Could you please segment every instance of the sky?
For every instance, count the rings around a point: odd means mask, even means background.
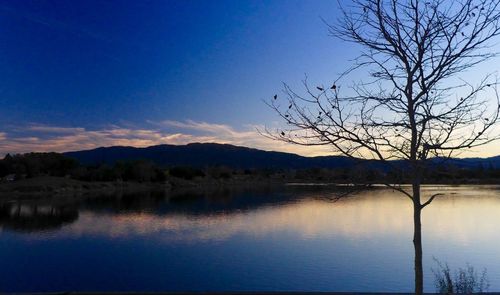
[[[233,0],[203,1],[178,0],[145,1],[5,1],[0,3],[0,155],[33,151],[66,151],[116,145],[146,146],[158,144],[182,144],[199,141],[228,143],[265,149],[293,152],[306,155],[330,154],[329,148],[304,148],[271,141],[258,134],[257,129],[279,124],[279,118],[263,102],[282,89],[283,81],[298,87],[306,73],[311,81],[328,84],[349,66],[349,61],[360,51],[356,47],[331,37],[323,20],[334,22],[339,15],[338,2],[324,0],[298,1],[294,0],[254,1]]]

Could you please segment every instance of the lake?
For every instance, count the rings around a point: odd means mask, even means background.
[[[46,291],[291,291],[344,291],[411,292],[413,288],[412,206],[409,200],[396,192],[384,189],[368,191],[337,201],[330,200],[333,194],[327,187],[304,187],[288,186],[283,188],[233,189],[163,193],[125,194],[117,196],[91,196],[77,199],[59,198],[3,202],[0,206],[0,290],[13,292]],[[434,292],[434,276],[431,269],[437,267],[433,257],[449,264],[452,269],[470,264],[480,271],[486,267],[491,291],[500,291],[500,188],[495,186],[429,186],[424,189],[424,195],[437,191],[447,193],[444,197],[437,199],[423,211],[423,238],[425,291]]]

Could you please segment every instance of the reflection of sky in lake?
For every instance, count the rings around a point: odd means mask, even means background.
[[[412,208],[409,200],[391,191],[381,190],[369,192],[333,203],[313,198],[296,198],[290,202],[277,202],[250,209],[221,210],[202,214],[191,214],[187,211],[158,214],[154,210],[122,213],[81,209],[78,220],[57,230],[28,233],[2,232],[0,251],[4,267],[0,274],[0,285],[8,290],[187,290],[325,290],[348,291],[410,291],[412,287]],[[498,250],[498,229],[500,222],[500,191],[488,188],[461,187],[457,188],[437,188],[447,192],[447,196],[437,200],[425,210],[423,215],[424,263],[426,270],[426,291],[433,291],[433,277],[429,267],[435,267],[432,257],[448,262],[452,268],[462,266],[469,262],[480,270],[487,266],[492,291],[500,290],[500,258]],[[109,273],[122,283],[106,280]],[[45,279],[38,277],[43,272]]]
[[[358,237],[368,237],[386,233],[402,233],[406,231],[407,221],[410,207],[407,201],[401,198],[387,202],[387,197],[381,196],[375,199],[349,200],[338,202],[334,204],[320,200],[308,199],[286,204],[264,207],[254,211],[224,212],[206,215],[188,215],[176,213],[165,215],[158,215],[150,213],[106,214],[100,214],[89,211],[81,213],[77,222],[56,232],[28,237],[41,239],[85,236],[89,235],[113,238],[128,238],[132,236],[145,236],[163,242],[178,241],[195,242],[201,240],[221,240],[230,239],[233,235],[242,234],[258,237],[284,231],[296,234],[297,238],[310,239],[325,236],[341,236],[354,239]],[[396,209],[396,214],[386,214]]]

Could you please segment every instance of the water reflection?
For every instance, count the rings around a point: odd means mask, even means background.
[[[0,204],[0,225],[2,229],[7,230],[26,232],[42,231],[52,229],[58,229],[67,224],[73,223],[78,219],[79,215],[77,208],[72,205],[60,205],[44,204],[28,202],[22,202],[19,201]]]
[[[231,207],[231,210],[215,209],[222,204],[217,203],[211,208],[199,201],[192,203],[196,210],[189,212],[184,212],[186,204],[166,203],[154,210],[128,213],[118,212],[104,214],[93,211],[83,211],[78,223],[63,229],[60,234],[65,236],[98,235],[116,238],[125,238],[136,235],[148,236],[161,241],[174,241],[221,240],[240,234],[260,236],[275,232],[285,231],[297,233],[299,238],[313,238],[319,236],[329,236],[340,235],[352,238],[376,236],[386,233],[406,233],[411,223],[409,216],[410,210],[406,200],[401,198],[389,201],[383,193],[373,193],[369,196],[360,196],[354,199],[338,202],[334,204],[315,198],[306,197],[283,201],[260,200],[263,203],[252,203],[252,209],[237,203],[225,202],[222,207]]]
[[[56,236],[64,237],[71,236],[96,235],[113,238],[137,236],[148,236],[164,241],[222,240],[241,233],[257,236],[279,231],[291,231],[303,238],[341,235],[352,239],[382,236],[386,234],[409,235],[412,226],[411,205],[407,199],[395,192],[384,190],[366,191],[334,203],[325,201],[325,197],[332,193],[327,189],[290,188],[278,191],[272,189],[243,191],[239,190],[187,191],[170,193],[150,192],[138,194],[124,194],[116,196],[97,196],[69,201],[62,205],[53,205],[49,203],[9,202],[0,205],[0,223],[3,229],[33,232],[37,230],[58,229]],[[446,191],[447,196],[435,202],[424,211],[424,236],[458,241],[466,245],[472,239],[485,239],[495,234],[500,221],[500,210],[499,191],[491,187],[478,190],[461,187],[430,187],[423,191],[430,194],[437,190]],[[36,238],[49,237],[42,234]]]
[[[0,277],[12,286],[11,291],[54,291],[54,281],[68,290],[87,290],[93,284],[97,290],[267,290],[410,291],[412,287],[412,208],[409,200],[397,193],[387,190],[366,191],[337,202],[324,201],[332,192],[327,188],[290,188],[235,189],[165,193],[156,192],[29,201],[6,201],[0,204],[0,259],[5,267]],[[433,291],[432,256],[448,262],[452,268],[469,262],[478,268],[487,267],[493,291],[500,289],[500,269],[498,228],[500,224],[500,190],[496,187],[425,187],[424,192],[429,195],[436,191],[445,192],[445,196],[426,208],[423,214],[424,259],[426,291]],[[38,282],[46,288],[21,288],[36,280],[47,264],[56,270],[64,269],[68,276],[59,282],[61,271],[46,272],[48,280]],[[119,277],[128,276],[129,287],[118,284],[99,280],[110,272],[96,274],[96,267],[110,270]],[[71,269],[63,262],[70,259],[80,267]],[[51,258],[44,264],[35,262],[45,257]],[[23,265],[17,262],[24,259],[29,259]]]

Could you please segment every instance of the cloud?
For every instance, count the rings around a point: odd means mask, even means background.
[[[257,131],[264,130],[264,126],[260,125],[246,125],[244,130],[237,130],[231,126],[220,124],[215,124],[190,120],[182,121],[176,121],[167,120],[156,123],[151,121],[150,123],[163,128],[176,128],[184,132],[194,132],[197,134],[204,134],[212,138],[218,142],[257,148],[265,150],[286,152],[295,153],[308,156],[327,155],[332,154],[331,149],[323,146],[307,147],[294,145],[287,143],[274,140],[265,137]]]
[[[54,133],[69,134],[74,133],[86,131],[85,130],[84,128],[79,128],[59,127],[50,126],[38,125],[33,125],[26,128],[24,129],[31,131],[35,131],[47,133]]]
[[[265,138],[256,131],[259,126],[249,125],[242,130],[238,130],[228,125],[207,123],[189,120],[185,121],[168,121],[158,122],[147,122],[151,128],[142,128],[111,126],[96,130],[91,130],[81,127],[65,127],[35,124],[18,127],[13,132],[0,132],[0,139],[2,143],[0,147],[0,156],[9,153],[44,152],[61,152],[111,146],[127,146],[144,147],[161,144],[184,144],[196,142],[213,142],[239,145],[267,150],[290,152],[306,155],[321,155],[328,154],[328,150],[308,147],[299,147]]]
[[[125,127],[113,125],[100,129],[92,130],[81,127],[67,127],[33,124],[0,131],[0,157],[8,153],[45,152],[62,152],[112,146],[125,146],[144,147],[161,144],[170,144],[179,145],[197,142],[207,143],[212,142],[238,145],[272,151],[288,152],[308,156],[332,155],[332,150],[327,146],[299,146],[272,140],[261,135],[257,130],[264,130],[263,126],[257,125],[246,125],[241,129],[237,129],[228,125],[189,120],[183,121],[166,120],[159,122],[147,121],[147,127]],[[458,156],[462,157],[485,157],[498,155],[498,148],[495,143],[480,148],[468,150]]]

